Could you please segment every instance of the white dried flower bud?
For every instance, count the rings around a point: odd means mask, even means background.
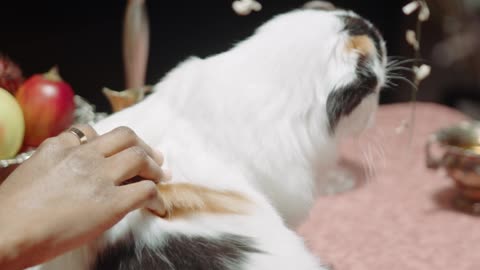
[[[420,82],[422,81],[429,76],[431,72],[431,68],[429,65],[423,64],[419,67],[415,66],[414,69],[415,74],[416,78],[417,81]]]
[[[232,3],[232,7],[235,12],[239,15],[245,16],[250,14],[253,11],[259,11],[262,9],[262,5],[258,2],[254,0],[237,0]]]
[[[420,5],[418,1],[413,1],[403,7],[402,9],[404,14],[409,15],[413,13],[415,11],[420,7]]]
[[[418,15],[418,19],[423,22],[428,20],[430,16],[430,11],[428,6],[426,2],[422,1],[421,3],[421,7],[420,11]]]
[[[409,44],[413,46],[416,51],[419,47],[419,43],[416,37],[416,33],[412,30],[407,30],[406,33],[406,40],[408,43]]]
[[[250,5],[253,11],[259,12],[262,8],[262,6],[259,2],[255,1],[251,1],[251,5]]]

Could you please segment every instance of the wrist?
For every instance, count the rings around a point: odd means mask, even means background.
[[[42,235],[33,224],[38,224],[32,219],[27,219],[23,216],[16,215],[6,212],[0,212],[0,269],[6,269],[10,270],[23,269],[32,266],[40,261],[38,257],[42,251],[37,249],[45,242],[45,239],[40,238]]]
[[[23,233],[19,233],[11,230],[11,226],[5,224],[9,222],[1,222],[2,226],[0,230],[0,269],[9,269],[7,270],[16,269],[23,269],[21,255],[24,249],[25,250],[27,246],[23,237]]]

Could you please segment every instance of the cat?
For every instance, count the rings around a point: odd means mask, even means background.
[[[204,59],[192,57],[177,66],[154,87],[154,92],[141,103],[112,115],[94,126],[100,134],[119,126],[126,126],[132,129],[118,128],[119,132],[134,132],[148,143],[164,153],[166,160],[165,166],[173,172],[173,181],[157,186],[167,208],[166,217],[159,217],[145,210],[137,210],[129,214],[93,243],[58,257],[38,267],[43,270],[68,269],[72,270],[137,269],[199,269],[222,270],[245,269],[294,269],[313,270],[328,269],[306,247],[303,240],[292,230],[306,217],[318,190],[322,185],[322,172],[335,163],[337,142],[342,138],[360,133],[372,122],[378,105],[379,93],[386,81],[386,44],[379,32],[372,24],[355,13],[328,5],[309,4],[309,8],[295,10],[277,16],[262,25],[253,35],[227,51]]]

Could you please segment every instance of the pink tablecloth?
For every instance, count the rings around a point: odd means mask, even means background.
[[[337,270],[480,270],[480,218],[457,212],[451,206],[451,199],[455,192],[450,181],[437,172],[428,170],[425,165],[424,145],[429,134],[440,128],[458,122],[466,117],[460,113],[434,104],[418,104],[415,135],[410,149],[408,145],[408,136],[404,134],[397,135],[395,130],[403,120],[408,118],[410,107],[405,104],[382,106],[378,114],[376,126],[360,138],[361,146],[350,143],[344,146],[345,156],[359,166],[359,178],[363,182],[356,189],[342,194],[319,198],[308,221],[298,230],[305,236],[310,247],[327,263],[331,264]],[[375,165],[375,169],[369,168],[364,160],[371,160]]]

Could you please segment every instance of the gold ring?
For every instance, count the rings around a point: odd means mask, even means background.
[[[80,145],[87,143],[87,137],[82,131],[77,128],[73,127],[72,127],[68,129],[68,133],[69,132],[74,135],[79,139]]]

